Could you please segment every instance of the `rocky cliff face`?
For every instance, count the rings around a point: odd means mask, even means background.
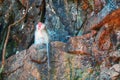
[[[118,0],[48,0],[0,0],[0,54],[1,56],[4,44],[9,27],[9,25],[14,23],[14,22],[19,20],[24,15],[28,6],[28,11],[26,17],[19,23],[15,25],[11,28],[6,49],[6,57],[7,57],[4,70],[2,74],[3,80],[46,80],[49,78],[51,80],[90,80],[119,80],[120,78],[120,25],[119,21],[120,15],[119,17],[120,11],[119,7],[120,1]],[[46,47],[41,49],[38,47],[44,45],[32,45],[34,40],[34,35],[35,25],[40,21],[45,23],[49,34],[51,38],[50,57],[50,63],[51,69],[52,70],[48,71],[47,65]]]
[[[116,49],[112,48],[108,49],[109,45],[101,45],[107,49],[108,50],[101,51],[99,47],[98,46],[97,41],[95,41],[96,36],[95,34],[97,33],[89,33],[82,36],[72,37],[69,39],[68,43],[58,42],[60,41],[51,42],[50,53],[50,63],[51,69],[49,72],[47,66],[48,65],[47,62],[46,49],[44,48],[41,49],[38,47],[43,45],[32,45],[29,49],[19,52],[19,53],[12,56],[6,60],[5,70],[3,73],[4,80],[14,79],[23,80],[33,80],[31,79],[40,80],[48,80],[46,79],[53,80],[77,80],[84,79],[82,80],[91,79],[101,79],[99,80],[106,79],[119,80],[120,70],[120,63],[119,65],[120,57],[120,51],[116,46]]]

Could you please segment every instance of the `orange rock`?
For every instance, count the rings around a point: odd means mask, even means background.
[[[109,30],[103,30],[100,35],[99,38],[98,44],[100,49],[103,50],[109,50],[112,46],[112,44],[110,38],[110,36],[109,32],[110,34]]]
[[[115,33],[119,31],[120,31],[120,21],[119,23],[120,19],[120,9],[114,11],[113,12],[105,17],[101,22],[96,25],[95,25],[90,29],[93,30],[98,30],[102,28],[100,27],[105,27],[106,29],[102,31],[101,31],[98,42],[98,45],[101,50],[107,50],[113,47],[113,45],[111,41],[111,37],[110,36]]]
[[[82,8],[83,10],[87,10],[89,5],[88,2],[88,0],[84,0],[83,3]]]
[[[120,9],[118,9],[112,12],[112,13],[108,15],[100,22],[96,25],[92,26],[92,28],[90,29],[94,30],[99,29],[106,24],[108,24],[108,28],[113,28],[110,30],[120,30],[120,26],[119,28],[120,24],[120,21],[119,23],[120,19]]]

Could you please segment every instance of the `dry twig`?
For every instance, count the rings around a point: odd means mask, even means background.
[[[26,11],[22,18],[16,21],[12,24],[11,23],[8,27],[8,30],[6,38],[4,44],[2,55],[2,64],[1,69],[3,69],[5,64],[5,60],[6,48],[8,41],[10,33],[11,27],[12,27],[19,23],[26,17],[28,10],[28,3],[27,1],[27,6]],[[1,70],[1,72],[2,72],[2,71]]]

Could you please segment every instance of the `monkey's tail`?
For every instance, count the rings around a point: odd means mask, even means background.
[[[48,80],[50,80],[50,69],[51,71],[50,62],[50,43],[47,43],[47,58],[48,70]]]

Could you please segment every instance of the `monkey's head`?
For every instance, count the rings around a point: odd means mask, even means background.
[[[36,25],[36,29],[38,30],[42,30],[45,29],[45,24],[44,24],[40,22]]]

